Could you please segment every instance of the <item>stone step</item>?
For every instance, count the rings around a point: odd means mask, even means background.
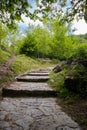
[[[52,69],[40,69],[38,70],[34,70],[30,72],[32,73],[50,73]]]
[[[44,71],[31,71],[31,73],[50,73],[52,71],[46,71],[48,70]],[[30,72],[29,71],[29,73],[30,73]]]
[[[50,78],[47,76],[35,76],[23,75],[25,76],[20,76],[16,77],[17,82],[18,81],[27,82],[45,82]]]
[[[45,73],[33,72],[35,73],[31,72],[33,73],[29,73],[22,75],[25,76],[27,75],[32,76],[48,76],[49,74],[50,73]]]
[[[53,97],[57,96],[57,93],[51,88],[46,84],[48,83],[30,83],[26,82],[28,83],[22,82],[13,82],[15,83],[11,84],[11,86],[7,88],[3,88],[2,91],[3,98],[4,97]]]
[[[8,89],[10,90],[7,89],[3,89],[3,91],[2,96],[5,97],[57,97],[57,93],[54,91],[47,91],[43,90],[45,91],[37,90],[30,91],[28,90],[16,90],[15,91],[13,90]]]

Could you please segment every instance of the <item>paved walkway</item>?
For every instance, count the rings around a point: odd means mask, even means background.
[[[11,86],[5,89],[4,87],[3,91],[2,96],[3,94],[3,99],[0,104],[0,130],[81,130],[77,123],[72,120],[69,116],[62,111],[60,107],[56,102],[56,93],[53,89],[48,86],[46,82],[49,77],[49,75],[50,69],[46,70],[39,70],[29,73],[16,77],[16,81],[10,85]],[[35,79],[39,79],[37,80],[35,82]],[[32,80],[32,81],[29,80],[33,79]],[[34,83],[33,81],[34,78]]]

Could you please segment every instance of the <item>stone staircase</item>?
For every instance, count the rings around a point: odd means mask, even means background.
[[[52,69],[41,69],[39,70],[33,71],[29,73],[26,73],[22,75],[20,75],[15,79],[16,81],[6,88],[3,88],[2,93],[3,99],[0,104],[0,130],[81,130],[81,129],[77,123],[70,118],[67,114],[62,111],[60,106],[56,102],[56,98],[57,94],[53,89],[49,87],[46,81],[49,79],[49,74],[51,70]]]
[[[40,69],[42,70],[31,71],[33,72],[22,74],[24,75],[17,76],[15,79],[17,80],[9,86],[11,87],[6,88],[3,88],[3,92],[2,93],[4,97],[8,97],[6,96],[13,97],[27,97],[25,96],[32,97],[53,97],[57,96],[56,90],[55,92],[52,88],[50,88],[46,82],[49,78],[49,74],[51,70],[49,69],[50,70]]]

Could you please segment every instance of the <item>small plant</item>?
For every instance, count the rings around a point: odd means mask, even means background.
[[[67,69],[66,69],[62,70],[62,71],[58,73],[54,73],[52,72],[50,76],[50,78],[51,78],[49,82],[50,86],[54,88],[58,93],[59,95],[64,97],[67,96],[68,92],[69,91],[65,88],[64,84],[65,78],[67,71]]]

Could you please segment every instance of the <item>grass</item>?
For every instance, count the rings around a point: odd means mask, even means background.
[[[7,60],[8,62],[8,60],[11,56],[11,54],[2,50],[1,48],[0,50],[0,64],[5,63]]]
[[[2,86],[6,87],[14,80],[15,76],[20,75],[18,74],[22,74],[28,71],[28,72],[32,70],[43,68],[46,68],[52,66],[54,62],[52,60],[46,59],[47,60],[43,59],[36,59],[28,57],[24,55],[19,55],[16,57],[16,61],[15,59],[12,64],[11,64],[9,69],[7,71],[6,69],[6,73],[3,69],[3,72],[1,67],[0,78],[0,87],[4,87]],[[9,57],[10,58],[9,56],[5,57],[6,53],[3,53],[3,57],[1,57],[1,58],[2,63],[1,61],[0,64],[4,63],[4,62],[8,61]],[[4,61],[3,59],[4,56]]]
[[[45,68],[53,65],[54,64],[49,62],[51,61],[47,60],[44,62],[44,60],[35,59],[28,57],[24,55],[19,55],[15,61],[11,66],[11,70],[15,72],[14,73],[18,74],[16,75],[23,73],[27,71],[29,71],[40,68]]]
[[[10,73],[6,72],[6,74],[1,77],[0,80],[0,87],[4,87],[9,85],[13,80],[14,79],[13,75],[9,72]]]
[[[51,87],[57,91],[58,95],[63,96],[61,97],[66,97],[68,95],[68,91],[64,86],[64,82],[66,74],[68,70],[66,69],[63,70],[58,73],[56,73],[52,72],[50,75],[50,81],[49,79],[48,83]]]

